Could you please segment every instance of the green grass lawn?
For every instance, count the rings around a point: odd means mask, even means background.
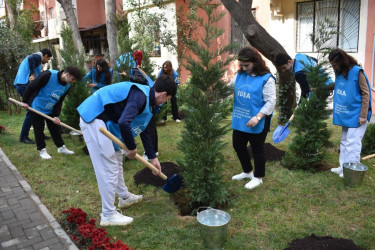
[[[225,209],[231,216],[225,249],[284,249],[293,239],[307,237],[313,233],[320,236],[329,235],[334,237],[351,239],[358,245],[366,249],[375,249],[375,173],[374,168],[375,158],[362,162],[369,167],[362,186],[349,189],[338,176],[328,171],[313,173],[301,171],[291,171],[282,167],[279,162],[266,163],[266,174],[263,185],[252,191],[244,189],[245,181],[232,181],[231,177],[242,170],[231,144],[231,132],[222,139],[228,143],[224,153],[225,157],[223,177],[230,195],[231,204]],[[67,147],[76,153],[73,155],[65,156],[57,154],[57,149],[51,140],[47,140],[47,150],[53,160],[41,160],[35,145],[19,144],[19,134],[25,113],[10,116],[3,110],[0,114],[0,124],[7,129],[0,135],[0,147],[14,164],[51,212],[58,220],[62,219],[61,211],[73,207],[79,207],[88,213],[88,217],[98,219],[101,209],[101,201],[92,165],[89,157],[83,153],[84,142],[76,143],[67,135],[63,135]],[[123,213],[134,218],[133,224],[126,227],[106,227],[111,238],[120,239],[134,249],[203,249],[197,218],[188,216],[181,217],[168,194],[161,189],[146,185],[135,186],[132,175],[145,167],[135,161],[126,161],[124,165],[125,181],[130,191],[144,196],[144,201],[127,209],[123,209]],[[166,126],[158,127],[160,162],[170,161],[174,162],[184,155],[176,147],[184,123],[176,123],[169,119]],[[334,148],[328,148],[330,167],[338,167],[338,153],[341,129],[328,121],[333,134],[331,139]],[[293,136],[293,129],[286,141],[275,146],[282,150],[287,150],[287,144]],[[139,153],[143,153],[142,145],[138,137],[137,141]],[[267,143],[272,141],[272,133],[267,136]],[[272,132],[275,128],[277,119],[273,119]]]

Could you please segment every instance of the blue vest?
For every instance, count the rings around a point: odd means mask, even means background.
[[[66,84],[65,86],[61,85],[58,80],[58,71],[56,70],[49,70],[51,73],[50,79],[46,85],[40,89],[37,95],[34,99],[32,103],[31,107],[43,113],[48,115],[52,113],[54,106],[60,99],[68,90],[70,88],[70,84]]]
[[[299,54],[301,53],[297,54],[296,55],[294,61],[293,70],[293,74],[296,75],[296,73],[300,71],[305,71],[305,73],[308,69],[305,67],[310,66],[316,67],[317,63],[313,58],[308,56],[304,54]],[[328,74],[328,78],[325,84],[328,85],[334,82],[333,81]]]
[[[122,138],[120,128],[118,124],[112,121],[108,121],[106,122],[107,130],[111,133],[121,141],[124,142]],[[120,149],[120,148],[117,144],[113,142],[113,144],[115,151],[119,151]]]
[[[118,68],[123,64],[129,63],[128,64],[131,69],[132,68],[136,68],[137,66],[136,61],[135,61],[133,56],[131,52],[128,52],[128,53],[121,55],[120,55],[116,61],[116,64]]]
[[[369,109],[367,119],[369,121],[371,117],[371,99],[372,101],[371,93],[371,89],[366,75],[362,68],[356,65],[352,67],[348,73],[348,77],[346,78],[342,75],[336,75],[336,79],[334,92],[333,109],[333,124],[345,127],[354,128],[360,127],[358,122],[362,106],[362,97],[360,93],[360,89],[358,80],[359,78],[359,74],[362,70],[365,76],[369,90],[370,96]]]
[[[105,74],[102,72],[98,72],[96,68],[92,68],[91,71],[91,79],[92,83],[96,83],[97,85],[97,86],[92,88],[92,93],[96,92],[99,89],[107,85],[105,79]],[[100,75],[100,79],[98,83],[96,80],[96,73],[99,73]],[[113,69],[111,68],[109,68],[109,70],[111,74],[111,80],[113,76]]]
[[[293,72],[294,76],[297,72],[302,71],[307,71],[306,66],[316,66],[317,64],[315,60],[314,60],[310,57],[304,54],[296,54],[294,61]]]
[[[28,57],[30,56],[27,56],[22,62],[19,67],[16,77],[14,81],[14,85],[21,84],[27,84],[29,81],[30,70],[29,68]],[[42,64],[41,64],[35,68],[35,78],[39,75],[42,69]]]
[[[233,129],[248,133],[257,134],[261,133],[263,131],[265,123],[265,119],[260,120],[255,127],[246,127],[246,125],[251,118],[257,115],[266,102],[263,99],[263,87],[270,77],[274,77],[269,73],[262,76],[252,76],[246,73],[247,72],[237,73],[234,89],[234,100],[232,120],[232,129]]]
[[[131,124],[132,133],[134,137],[136,136],[146,129],[147,126],[152,117],[152,112],[149,105],[149,97],[150,87],[143,85],[130,82],[120,82],[112,85],[101,88],[85,100],[77,109],[80,115],[85,122],[88,123],[92,122],[96,117],[103,113],[105,105],[110,104],[121,102],[127,98],[129,92],[131,87],[134,86],[138,87],[146,96],[146,100],[147,100],[145,108],[143,112],[135,117]],[[118,121],[113,121],[116,123]]]

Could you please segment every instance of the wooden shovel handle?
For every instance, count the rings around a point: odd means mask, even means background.
[[[375,154],[371,154],[371,155],[366,156],[362,158],[362,160],[366,160],[371,158],[374,157],[375,157]]]
[[[125,150],[125,151],[129,151],[127,148],[125,144],[116,137],[105,128],[104,127],[100,127],[99,131],[102,133],[115,143],[121,148]],[[136,154],[135,158],[139,161],[145,165],[154,172],[159,172],[159,176],[164,180],[167,180],[167,176],[165,175],[150,163],[141,156],[138,154]]]
[[[49,120],[53,121],[55,120],[51,117],[41,112],[30,107],[28,107],[28,111],[29,110],[42,116]],[[59,126],[60,125],[69,129],[78,133],[82,135],[82,133],[81,131],[74,128],[68,125],[61,122],[60,122]],[[7,99],[12,102],[21,106],[23,103],[16,100],[12,98]]]

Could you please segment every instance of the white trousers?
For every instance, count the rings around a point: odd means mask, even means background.
[[[101,127],[107,128],[105,124],[101,119],[96,119],[90,123],[86,123],[80,118],[80,127],[89,152],[94,169],[102,202],[102,212],[105,217],[109,217],[113,215],[116,210],[114,203],[116,193],[119,197],[126,198],[129,196],[129,192],[124,180],[123,171],[122,155],[121,151],[115,151],[112,141],[98,130]]]
[[[340,147],[340,157],[339,155],[340,167],[342,168],[344,163],[349,162],[359,163],[360,162],[360,158],[362,145],[362,139],[365,133],[367,126],[367,122],[361,126],[357,128],[352,128],[342,127],[342,133]]]

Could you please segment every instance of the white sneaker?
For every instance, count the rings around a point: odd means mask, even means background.
[[[342,171],[339,175],[340,178],[344,178],[344,173]]]
[[[142,158],[146,160],[147,161],[149,161],[148,157],[145,152],[144,152],[142,156]]]
[[[133,218],[126,216],[125,216],[120,213],[116,211],[115,212],[111,217],[106,217],[101,214],[101,217],[100,226],[122,226],[130,224],[133,222]]]
[[[119,208],[125,208],[131,206],[133,204],[140,202],[143,198],[143,196],[141,195],[137,195],[130,193],[129,192],[129,197],[128,197],[125,199],[124,199],[120,197],[117,199],[119,200],[118,205]]]
[[[180,119],[176,119],[175,122],[180,123],[181,122]]]
[[[245,173],[243,172],[239,174],[233,176],[232,179],[233,180],[242,180],[246,178],[253,179],[254,177],[253,171],[249,172],[251,173]]]
[[[58,148],[58,153],[64,154],[66,155],[70,155],[74,154],[74,152],[67,149],[65,145],[62,145],[64,146]]]
[[[332,168],[329,170],[333,173],[339,174],[343,173],[343,167],[339,166],[341,167],[333,168]]]
[[[46,148],[42,148],[44,149],[40,150],[40,157],[43,159],[51,159],[52,157],[47,153]]]
[[[152,161],[149,159],[148,158],[145,152],[144,152],[142,156],[142,158],[146,160],[147,161]],[[157,152],[154,154],[157,156],[160,154]]]
[[[253,189],[263,183],[261,178],[254,177],[253,179],[244,186],[247,189]]]

